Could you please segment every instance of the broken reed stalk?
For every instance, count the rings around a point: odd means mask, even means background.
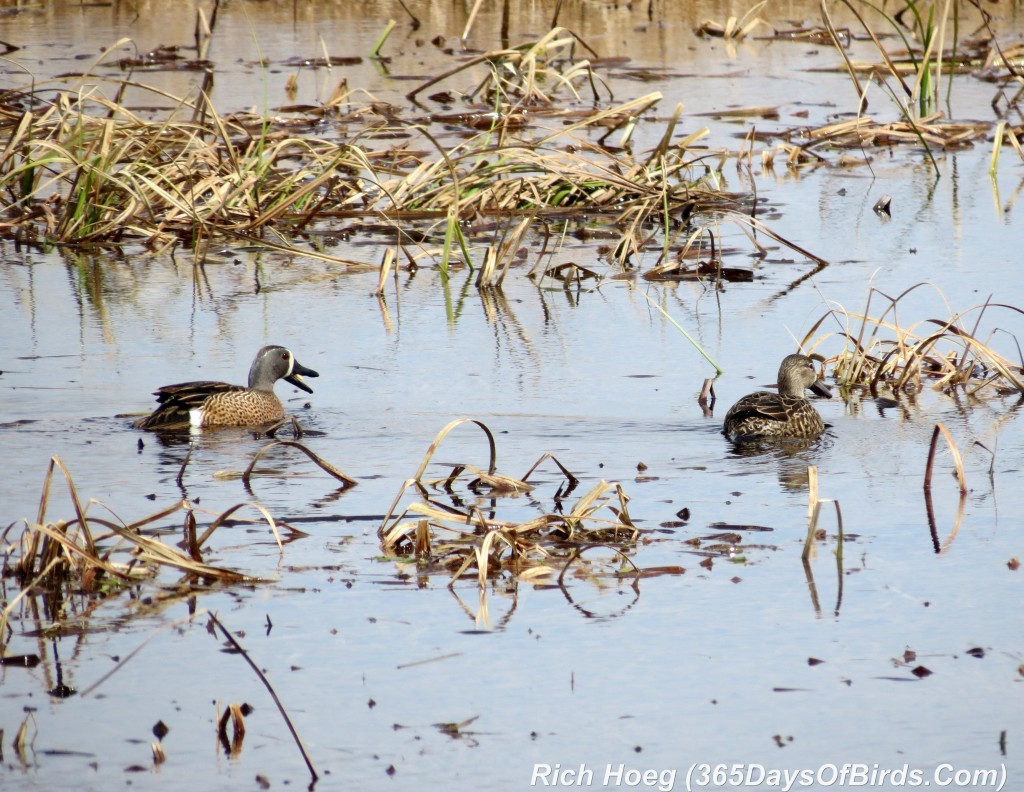
[[[496,469],[496,443],[492,432],[486,424],[476,419],[460,418],[450,422],[435,436],[423,458],[414,476],[415,481],[421,481],[424,473],[431,459],[436,452],[440,444],[449,433],[457,427],[465,423],[472,423],[479,427],[487,437],[489,450],[489,461],[487,469],[488,474],[493,475]]]
[[[28,728],[30,720],[36,727],[36,734],[38,734],[38,726],[36,723],[33,712],[29,710],[19,727],[11,744],[23,766],[28,766],[29,762],[26,752],[28,745]]]
[[[844,550],[844,529],[842,516],[839,501],[834,499],[837,518],[837,546],[835,551],[837,568],[837,598],[835,610],[835,615],[839,615],[842,602],[844,586],[843,554]]]
[[[356,480],[348,476],[299,442],[279,440],[263,446],[254,454],[253,458],[241,477],[244,484],[249,485],[256,464],[263,455],[274,447],[280,446],[296,448],[301,451],[320,468],[343,484],[343,489],[347,489],[358,484]]]
[[[376,43],[371,51],[370,58],[376,60],[381,58],[381,51],[397,23],[394,19],[389,19]]]
[[[266,688],[284,720],[298,748],[309,771],[314,784],[319,777],[311,760],[288,714],[270,682],[254,662],[246,651],[213,613],[209,613],[209,618],[220,630],[224,637],[245,660]]]
[[[839,501],[835,499],[822,499],[819,496],[818,475],[817,466],[808,466],[808,527],[802,554],[802,562],[809,587],[815,612],[820,616],[820,604],[810,564],[810,559],[813,553],[821,506],[831,500],[835,507],[837,522],[837,544],[835,552],[837,568],[837,597],[834,614],[838,615],[841,608],[843,593],[843,569],[844,525]]]
[[[803,561],[807,561],[812,553],[814,538],[816,533],[817,523],[821,502],[818,496],[818,472],[816,466],[808,466],[808,526],[802,555]]]
[[[811,604],[817,617],[821,617],[821,610],[820,601],[812,568],[808,558],[802,557],[802,565],[804,570],[806,582],[811,600]]]
[[[935,457],[937,449],[937,445],[940,434],[945,440],[953,458],[958,482],[961,495],[965,495],[968,491],[961,455],[948,429],[940,421],[934,428],[929,448],[923,485],[926,492],[930,492]]]
[[[821,505],[832,501],[836,509],[840,547],[836,550],[841,554],[841,545],[843,537],[843,523],[839,501],[835,499],[823,499],[819,497],[818,475],[817,466],[808,466],[808,530],[802,555],[805,561],[812,554],[813,542],[817,529]]]
[[[218,737],[225,750],[231,758],[236,758],[240,755],[246,730],[244,718],[245,712],[242,706],[236,703],[229,703],[223,713],[219,715],[219,701],[217,707],[219,716],[217,720],[218,726]],[[229,740],[227,728],[230,721],[232,728],[232,734]]]
[[[372,294],[379,297],[383,296],[385,289],[385,283],[394,263],[395,257],[395,253],[394,248],[388,247],[385,252],[381,262],[378,283],[377,287]]]
[[[940,542],[930,489],[925,488],[924,493],[926,511],[934,552],[938,555],[944,554],[950,547],[958,534],[963,517],[967,500],[967,493],[961,492],[959,496],[957,512],[950,530],[945,539]]]

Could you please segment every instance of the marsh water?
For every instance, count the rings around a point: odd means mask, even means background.
[[[762,259],[729,227],[727,264],[754,270],[752,283],[651,283],[630,274],[569,283],[524,276],[543,240],[534,238],[499,290],[479,290],[469,268],[397,270],[378,300],[376,267],[390,239],[355,220],[337,221],[333,254],[369,265],[344,267],[224,240],[198,268],[188,255],[125,249],[24,248],[3,241],[0,268],[0,524],[36,519],[50,457],[61,458],[91,516],[135,520],[186,499],[207,516],[250,501],[304,532],[279,547],[257,511],[216,531],[205,560],[249,574],[255,582],[186,587],[173,572],[115,594],[31,591],[11,608],[6,654],[39,656],[36,667],[0,666],[0,721],[4,790],[305,787],[311,777],[272,699],[246,662],[207,627],[214,612],[271,682],[320,776],[316,789],[524,789],[553,783],[614,789],[784,787],[773,773],[806,773],[792,788],[830,788],[831,773],[879,790],[902,787],[901,772],[939,786],[979,788],[977,771],[991,771],[1006,790],[1024,785],[1024,620],[1020,612],[1024,446],[1017,395],[953,396],[929,389],[884,400],[857,393],[815,403],[831,427],[816,443],[743,455],[719,433],[724,411],[738,396],[774,382],[778,363],[829,310],[864,311],[871,286],[892,297],[923,283],[897,307],[901,325],[943,320],[987,301],[1023,307],[1020,159],[1006,147],[995,178],[989,178],[990,144],[935,152],[939,176],[917,145],[870,149],[871,166],[758,169],[753,174],[772,230],[829,262],[824,268],[772,242]],[[480,588],[475,573],[455,580],[382,555],[377,528],[439,431],[455,418],[477,419],[495,433],[498,471],[518,478],[548,452],[581,482],[567,497],[557,465],[542,462],[530,494],[479,501],[510,522],[559,511],[602,480],[620,483],[643,538],[630,558],[650,575],[568,574],[563,583],[504,575]],[[699,23],[747,10],[706,2],[679,10],[577,2],[559,20],[604,56],[631,59],[609,79],[619,101],[659,89],[658,117],[683,102],[683,134],[708,125],[710,146],[737,149],[752,124],[762,131],[823,124],[857,108],[848,79],[829,45],[750,38],[734,46],[692,32]],[[449,67],[432,38],[456,42],[468,19],[463,4],[419,4],[423,26],[413,32],[397,3],[230,3],[221,9],[209,56],[216,63],[212,100],[226,112],[322,100],[343,77],[378,101],[404,106],[409,85]],[[243,382],[254,352],[265,343],[284,344],[319,375],[309,396],[279,382],[278,393],[305,428],[305,446],[359,482],[346,491],[303,455],[282,448],[265,456],[248,489],[236,475],[268,441],[247,430],[220,430],[177,441],[132,429],[129,416],[151,410],[156,386],[195,378]],[[0,39],[21,46],[0,69],[5,86],[67,73],[126,35],[140,51],[191,41],[195,5],[36,6],[0,17]],[[444,439],[428,470],[443,479],[454,464],[488,465],[483,433],[466,423]],[[969,492],[961,502],[948,453],[940,453],[929,504],[922,488],[930,438],[941,421],[964,455]],[[962,75],[949,92],[952,117],[995,124],[991,85]],[[836,510],[823,507],[815,557],[804,567],[810,465],[817,469],[819,497],[839,502],[845,541],[838,560]],[[553,263],[572,262],[611,276],[599,233],[565,235]],[[400,21],[384,51],[392,59],[324,70],[299,66],[302,59],[367,53],[389,17]],[[508,19],[511,44],[545,33],[552,8],[526,2]],[[485,7],[466,44],[482,51],[502,47],[500,9]],[[1024,327],[1019,312],[991,309],[983,315],[984,331],[1005,348]],[[218,739],[218,713],[248,703],[245,739],[231,752]],[[774,26],[820,23],[816,3],[762,9]],[[74,516],[64,477],[56,474],[47,499],[47,520]],[[704,381],[716,372],[667,314],[722,368],[711,415],[696,402]],[[172,93],[191,90],[193,72],[142,74]],[[899,119],[891,98],[871,90],[871,112]],[[843,327],[828,319],[823,355],[839,350]],[[724,188],[749,191],[750,178],[728,164]],[[723,112],[750,105],[777,107],[756,120]],[[158,523],[172,544],[181,530],[180,512]],[[153,764],[154,725],[161,723],[166,761]],[[1015,30],[1014,7],[1000,6],[1002,32]],[[21,591],[11,578],[3,580],[5,608]],[[298,96],[285,98],[284,80],[298,73]],[[16,751],[11,740],[27,720],[27,745]],[[872,210],[881,196],[891,195],[891,216]],[[653,147],[662,125],[633,145]]]

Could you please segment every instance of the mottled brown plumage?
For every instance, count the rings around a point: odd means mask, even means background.
[[[743,397],[732,406],[725,416],[724,433],[733,440],[740,440],[764,437],[795,438],[815,438],[825,430],[824,421],[806,397],[804,391],[809,387],[821,395],[830,398],[832,393],[818,380],[812,361],[804,355],[792,354],[782,360],[778,374],[778,393],[759,391]]]
[[[150,430],[181,430],[189,427],[258,426],[284,418],[284,409],[273,389],[277,380],[282,379],[309,393],[313,390],[302,380],[303,376],[317,377],[318,373],[301,365],[289,350],[281,346],[271,345],[262,348],[257,354],[250,369],[247,387],[212,381],[197,381],[165,386],[154,392],[159,405],[152,414],[134,422],[135,427]]]

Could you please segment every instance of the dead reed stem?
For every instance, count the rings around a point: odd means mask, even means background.
[[[242,480],[248,487],[256,464],[263,455],[272,449],[279,446],[296,448],[303,453],[319,467],[344,485],[344,489],[354,486],[359,482],[345,474],[333,465],[323,459],[301,443],[294,441],[286,441],[280,440],[265,445],[256,452],[247,468],[242,474]]]
[[[937,445],[940,434],[946,442],[953,458],[959,488],[962,495],[968,492],[963,464],[962,457],[948,429],[941,422],[936,424],[930,442],[923,485],[926,492],[930,492],[935,457],[937,449]]]
[[[232,646],[245,660],[269,693],[285,722],[287,727],[295,742],[309,771],[313,784],[319,777],[309,756],[288,714],[270,682],[254,662],[246,651],[213,613],[209,613],[209,618]]]

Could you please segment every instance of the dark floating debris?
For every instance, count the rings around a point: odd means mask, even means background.
[[[0,666],[20,667],[31,668],[37,666],[40,662],[40,656],[33,654],[27,655],[13,655],[0,658]]]
[[[680,265],[673,269],[663,269],[653,270],[644,274],[645,281],[692,281],[712,279],[718,279],[730,282],[752,282],[754,278],[753,270],[742,268],[722,266],[718,263],[711,261],[701,261],[691,265]]]

